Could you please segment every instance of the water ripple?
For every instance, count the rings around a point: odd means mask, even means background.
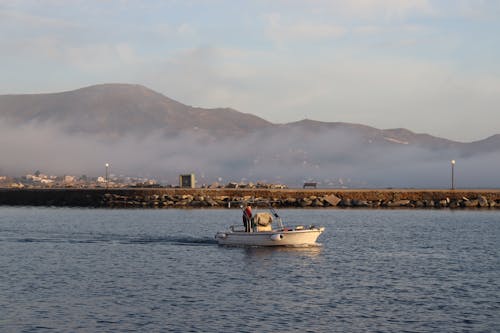
[[[500,332],[500,263],[498,259],[500,232],[499,215],[486,212],[407,211],[346,211],[284,210],[281,215],[297,221],[312,221],[327,228],[319,240],[323,246],[304,248],[217,247],[213,235],[233,219],[234,211],[156,211],[0,208],[0,266],[2,270],[0,281],[0,332],[11,332],[327,332]]]

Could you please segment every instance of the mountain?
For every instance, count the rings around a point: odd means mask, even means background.
[[[500,163],[500,134],[476,142],[463,143],[403,129],[379,129],[365,125],[339,122],[321,122],[307,119],[285,124],[274,124],[251,114],[245,114],[229,108],[204,109],[183,104],[142,86],[125,84],[103,84],[62,93],[0,96],[0,156],[6,157],[0,161],[0,173],[18,174],[20,170],[26,171],[41,170],[54,173],[101,174],[103,161],[110,161],[115,171],[131,175],[138,174],[175,180],[180,173],[193,172],[201,176],[200,182],[209,183],[214,180],[263,180],[299,184],[305,180],[314,179],[324,184],[370,186],[446,186],[448,181],[449,161],[456,158],[457,174],[465,185],[487,187],[500,186],[497,167]]]
[[[0,95],[0,117],[16,125],[32,122],[39,123],[47,122],[62,125],[68,132],[78,132],[119,136],[132,133],[145,134],[159,129],[166,134],[174,134],[184,131],[205,131],[214,135],[230,135],[245,134],[257,128],[264,128],[272,125],[268,122],[251,114],[244,114],[228,108],[204,109],[185,105],[140,85],[118,84],[103,84],[66,92],[49,94],[13,95]]]
[[[493,152],[500,151],[500,134],[494,135],[484,139],[472,142],[465,143],[454,141],[448,139],[436,137],[428,134],[416,133],[404,128],[392,129],[379,129],[365,125],[340,122],[323,122],[306,119],[298,122],[290,123],[285,125],[286,128],[292,128],[301,129],[309,133],[319,133],[329,131],[342,131],[354,134],[358,137],[363,139],[366,143],[382,145],[384,144],[395,145],[405,145],[411,147],[419,147],[435,151],[450,150],[456,150],[466,155],[472,155],[476,153]]]
[[[391,129],[383,130],[359,124],[336,122],[323,122],[305,119],[301,121],[285,124],[273,124],[252,114],[242,113],[230,108],[220,108],[208,109],[189,106],[176,101],[143,86],[127,84],[101,84],[66,92],[43,94],[0,95],[0,119],[15,125],[30,123],[39,123],[58,124],[67,131],[73,133],[77,132],[118,137],[134,133],[143,135],[158,130],[166,134],[174,134],[197,131],[217,137],[238,136],[250,134],[264,129],[285,132],[291,129],[301,130],[312,135],[323,132],[344,131],[355,134],[370,143],[383,143],[421,146],[431,149],[440,149],[465,148],[470,145],[470,150],[481,151],[496,150],[500,141],[500,134],[489,138],[471,143],[461,143],[425,134],[418,134],[405,129]]]

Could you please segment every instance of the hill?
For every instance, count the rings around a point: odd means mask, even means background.
[[[258,117],[248,114],[241,113],[228,108],[205,109],[185,105],[147,88],[139,85],[119,84],[102,84],[71,91],[51,94],[7,95],[0,96],[0,117],[5,119],[14,124],[21,124],[31,122],[40,123],[47,122],[61,125],[65,129],[71,132],[79,132],[120,136],[132,133],[145,134],[159,129],[166,134],[174,134],[184,131],[195,131],[199,130],[216,135],[228,135],[245,134],[257,128],[264,128],[272,124]]]
[[[110,136],[122,136],[132,134],[145,134],[159,130],[168,135],[189,132],[200,132],[217,138],[246,135],[263,130],[286,132],[292,130],[300,130],[311,135],[326,132],[342,131],[354,134],[369,143],[386,144],[399,144],[425,147],[431,149],[467,149],[475,151],[495,151],[500,143],[500,134],[486,139],[467,144],[425,134],[418,134],[406,129],[388,129],[384,130],[364,125],[340,122],[322,122],[307,119],[287,124],[274,124],[252,114],[242,113],[230,108],[218,108],[210,109],[188,106],[140,85],[122,84],[101,84],[66,92],[43,94],[0,95],[0,119],[15,125],[31,123],[41,123],[58,124],[67,131],[73,133],[78,132]]]

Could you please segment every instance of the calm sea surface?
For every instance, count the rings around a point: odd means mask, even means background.
[[[218,246],[213,239],[215,232],[241,220],[239,210],[120,210],[0,207],[0,332],[11,332],[341,332],[500,332],[500,213],[496,211],[400,210],[280,210],[285,223],[325,225],[326,231],[319,239],[322,246],[310,248],[231,248]]]

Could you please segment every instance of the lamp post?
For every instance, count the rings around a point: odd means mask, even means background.
[[[455,160],[451,160],[451,189],[453,190],[455,189],[454,178],[454,167],[456,162]]]
[[[108,187],[108,181],[109,163],[106,163],[105,165],[106,169],[105,176],[106,190]]]

